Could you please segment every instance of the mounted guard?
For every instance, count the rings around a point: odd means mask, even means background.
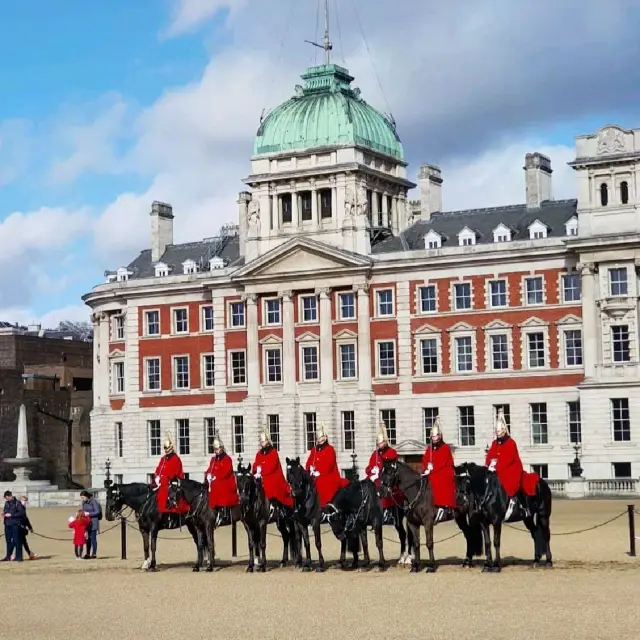
[[[324,508],[333,498],[340,489],[348,485],[349,481],[341,476],[339,471],[335,449],[328,441],[328,436],[322,424],[318,428],[316,434],[316,444],[311,450],[305,466],[306,470],[313,478],[318,494],[321,507]]]
[[[220,509],[220,519],[215,526],[220,526],[224,524],[229,524],[231,520],[230,509],[239,505],[239,499],[232,459],[227,453],[221,440],[216,436],[213,442],[214,455],[210,459],[209,467],[205,473],[205,478],[208,485],[208,502],[211,509]]]
[[[172,438],[171,433],[167,432],[166,438],[163,447],[164,453],[155,471],[152,486],[156,492],[156,500],[159,513],[178,514],[186,514],[189,510],[189,506],[186,502],[182,501],[173,509],[167,508],[167,501],[170,481],[175,478],[184,479],[183,465],[180,458],[175,451],[175,447]]]

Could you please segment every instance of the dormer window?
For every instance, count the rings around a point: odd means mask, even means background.
[[[116,270],[116,281],[121,282],[127,281],[129,277],[130,273],[126,268],[122,267]]]
[[[424,240],[425,244],[425,249],[434,249],[441,248],[442,244],[442,237],[436,231],[430,230],[425,236]]]
[[[608,191],[608,186],[605,182],[600,185],[599,191],[600,195],[600,202],[603,207],[608,205],[609,196]]]
[[[160,262],[155,265],[155,276],[157,277],[161,277],[168,276],[169,274],[169,269],[167,264]]]
[[[458,234],[459,244],[461,246],[470,246],[476,244],[476,233],[472,230],[466,227]]]
[[[214,257],[209,260],[209,270],[211,271],[224,268],[224,260],[220,257]]]
[[[565,224],[566,234],[568,236],[578,236],[578,219],[576,216],[572,216]]]
[[[505,224],[499,224],[493,231],[493,238],[495,243],[507,242],[511,241],[511,231]]]
[[[528,228],[530,236],[530,239],[542,239],[547,237],[548,229],[546,225],[539,220],[535,220]]]
[[[182,263],[183,269],[183,273],[186,274],[193,274],[197,272],[197,266],[195,261],[190,259],[188,259]]]

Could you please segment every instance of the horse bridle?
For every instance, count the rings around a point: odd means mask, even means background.
[[[402,508],[407,514],[413,509],[420,498],[426,486],[425,476],[420,475],[418,480],[413,482],[406,487],[408,489],[419,483],[420,486],[416,495],[410,503],[406,501],[402,504],[398,502],[393,494],[393,488],[381,482],[382,486],[388,491],[388,495],[397,507]],[[393,468],[396,473],[396,481],[397,479],[397,464],[395,460]],[[401,490],[403,494],[404,496],[404,490]]]
[[[185,520],[195,517],[202,508],[203,507],[206,491],[206,486],[203,484],[201,491],[197,494],[196,499],[197,501],[195,507],[189,502],[189,511],[185,517]],[[176,504],[173,508],[177,507],[180,499],[180,495],[186,500],[186,498],[182,489],[181,481],[178,477],[170,481],[170,485],[176,487],[179,492],[176,496],[175,500]]]

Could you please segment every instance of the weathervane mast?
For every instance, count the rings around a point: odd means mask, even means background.
[[[324,65],[330,65],[330,53],[333,47],[330,38],[329,8],[329,0],[324,0],[324,34],[322,44],[320,44],[307,40],[304,41],[316,47],[323,49],[325,53],[324,58]]]

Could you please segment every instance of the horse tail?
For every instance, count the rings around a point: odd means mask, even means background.
[[[469,518],[467,526],[463,532],[464,533],[467,544],[468,553],[469,557],[480,556],[483,554],[483,534],[480,521],[476,518]]]
[[[349,552],[353,554],[359,554],[361,546],[360,543],[360,539],[359,535],[355,534],[354,536],[353,534],[348,537],[347,542],[347,547]]]

